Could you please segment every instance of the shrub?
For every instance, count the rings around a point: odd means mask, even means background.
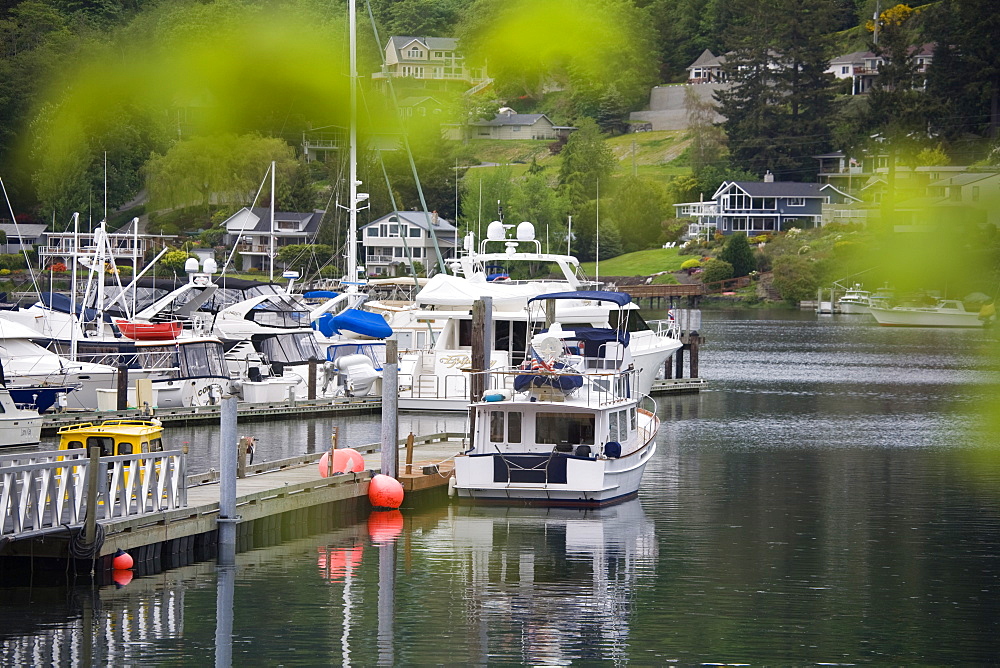
[[[719,258],[729,263],[733,269],[733,275],[738,277],[747,275],[756,268],[756,263],[746,235],[741,233],[734,233],[727,240]]]
[[[10,269],[4,268],[0,270],[0,276],[7,276],[11,274],[12,273]]]
[[[57,262],[50,266],[50,270],[54,272],[64,272],[68,270],[65,264],[61,262]]]
[[[690,274],[690,270],[698,268],[702,266],[701,260],[697,258],[693,258],[686,260],[682,263],[680,268],[689,272]]]
[[[813,264],[807,258],[796,255],[785,255],[775,259],[773,268],[774,274],[773,286],[781,293],[783,300],[793,303],[813,298],[819,285],[819,279],[815,272]]]
[[[723,260],[717,259],[711,259],[704,263],[701,275],[701,279],[703,283],[709,283],[726,280],[733,277],[733,266],[729,263]]]

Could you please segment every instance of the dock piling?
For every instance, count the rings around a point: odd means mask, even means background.
[[[383,379],[381,435],[381,473],[398,479],[398,386],[398,341],[391,337],[386,341],[386,358],[383,367]]]
[[[235,396],[227,395],[222,398],[220,409],[220,482],[218,528],[219,564],[235,564],[236,538],[236,524],[238,520],[236,510],[237,450],[238,446],[237,427],[237,400]]]

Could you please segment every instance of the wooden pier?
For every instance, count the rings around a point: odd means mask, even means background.
[[[184,465],[142,464],[141,459],[150,455],[135,455],[101,458],[102,463],[118,464],[114,474],[108,468],[107,479],[116,481],[103,489],[100,506],[98,522],[103,539],[91,555],[97,570],[107,570],[117,549],[128,551],[137,562],[159,559],[163,553],[187,552],[197,543],[212,542],[218,526],[220,489],[218,471],[186,476],[186,488],[167,503],[169,509],[128,515],[122,506],[134,504],[121,498],[132,488],[138,488],[140,476],[146,487],[157,487],[152,478],[182,469]],[[0,564],[11,558],[57,560],[60,564],[72,559],[69,543],[83,531],[86,506],[77,500],[86,492],[81,481],[78,489],[67,487],[70,471],[81,470],[79,478],[85,477],[86,457],[65,461],[41,463],[0,468],[3,480],[0,535]],[[368,507],[368,483],[378,468],[379,444],[356,447],[365,457],[366,471],[322,477],[317,464],[322,452],[245,466],[245,476],[236,481],[237,509],[240,524],[344,501],[354,507]],[[465,434],[441,433],[401,440],[409,465],[401,465],[398,477],[407,496],[434,491],[445,494],[453,469],[452,457],[462,448]],[[160,493],[143,491],[143,498],[166,499],[171,487],[162,484]],[[61,523],[61,515],[75,510],[75,523]],[[175,451],[156,455],[176,457]],[[44,472],[61,466],[60,473]],[[30,453],[18,456],[26,459],[34,456]]]

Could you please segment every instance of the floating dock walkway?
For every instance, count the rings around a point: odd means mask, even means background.
[[[88,493],[87,457],[66,458],[67,450],[53,453],[26,453],[0,456],[0,557],[82,561],[96,561],[96,570],[107,570],[118,548],[129,552],[137,564],[213,543],[219,520],[220,483],[217,471],[187,477],[182,451],[101,457],[99,480],[107,480],[99,496],[95,493],[100,538],[84,559],[72,547],[83,535]],[[317,464],[322,452],[245,466],[245,475],[236,480],[236,506],[240,527],[265,518],[339,502],[368,505],[368,483],[378,468],[379,444],[354,448],[365,456],[366,471],[322,477]],[[408,464],[400,464],[398,477],[408,498],[415,493],[437,491],[445,495],[453,469],[452,457],[463,448],[465,434],[441,433],[413,438],[412,448],[405,448],[408,439],[400,440]]]

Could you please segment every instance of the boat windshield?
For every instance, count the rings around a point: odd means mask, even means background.
[[[191,342],[183,345],[143,346],[136,356],[142,368],[154,369],[177,368],[180,377],[206,377],[210,376],[229,377],[221,342],[215,341]]]
[[[650,329],[648,325],[638,311],[620,310],[613,309],[609,313],[609,324],[611,329],[620,330],[630,332],[646,331]]]
[[[325,359],[311,331],[306,332],[297,332],[267,337],[261,341],[261,353],[271,362],[279,362],[283,364],[302,364],[312,358],[319,360]]]

